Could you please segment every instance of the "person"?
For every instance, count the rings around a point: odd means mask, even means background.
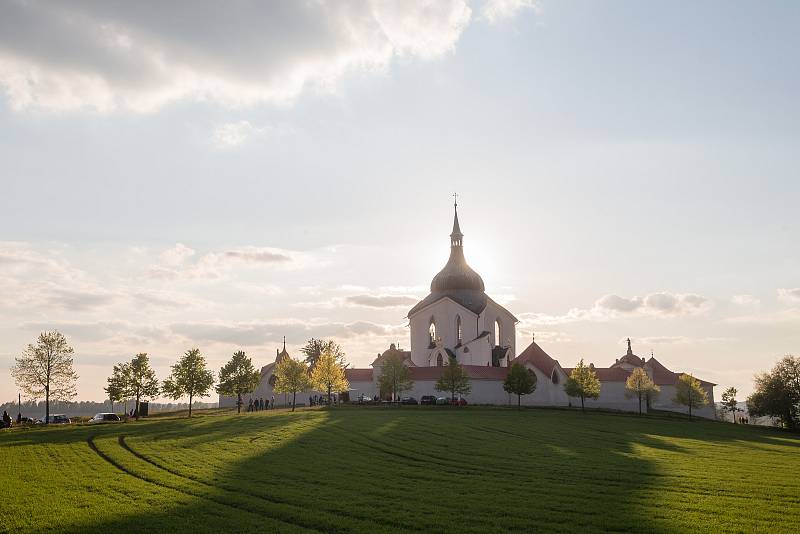
[[[275,399],[274,395],[272,395],[271,400],[271,406],[273,410],[275,407]]]
[[[3,412],[2,419],[2,427],[5,428],[11,428],[12,426],[12,422],[11,418],[5,409]]]
[[[259,410],[264,410],[264,401],[263,397],[259,399]]]
[[[247,407],[247,412],[252,412],[253,410],[253,401],[251,397],[249,400],[248,409]]]

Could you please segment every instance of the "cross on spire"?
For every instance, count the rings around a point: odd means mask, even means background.
[[[454,201],[454,207],[458,208],[457,207],[457,201],[458,193],[456,192],[453,193]]]

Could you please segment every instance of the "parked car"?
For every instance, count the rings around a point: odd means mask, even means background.
[[[456,406],[464,406],[468,405],[466,399],[462,398],[458,399],[452,399],[450,400],[450,404]]]
[[[104,423],[119,422],[121,421],[120,417],[114,413],[98,413],[92,418],[87,422],[90,424]]]
[[[67,416],[63,414],[51,414],[47,419],[48,424],[71,424],[71,420]],[[40,421],[37,421],[37,423],[45,423],[45,419]]]
[[[33,424],[38,422],[39,421],[33,418],[24,416],[17,422],[20,424]]]
[[[450,399],[446,397],[438,397],[436,400],[436,404],[439,405],[446,405],[450,404]]]
[[[403,405],[415,405],[419,404],[417,400],[415,398],[411,397],[402,397],[400,403]]]
[[[423,405],[435,405],[437,400],[435,396],[429,395],[425,395],[420,398],[420,404]]]
[[[364,394],[363,394],[359,397],[358,402],[360,404],[368,404],[373,402],[373,398],[371,396]]]

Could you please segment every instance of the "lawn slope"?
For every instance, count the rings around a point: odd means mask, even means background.
[[[0,433],[0,530],[81,532],[250,531],[281,532],[372,532],[628,531],[671,532],[680,531],[799,532],[800,524],[800,439],[772,430],[710,422],[556,410],[516,410],[470,407],[465,409],[408,407],[400,409],[354,408],[231,415],[201,415],[190,420],[168,417],[117,425],[15,430]]]

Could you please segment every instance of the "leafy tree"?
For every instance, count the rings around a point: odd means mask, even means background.
[[[455,357],[449,355],[448,365],[444,367],[441,375],[435,385],[435,390],[451,393],[451,399],[455,400],[457,394],[462,395],[468,394],[471,390],[471,385],[470,380],[465,370],[457,361]]]
[[[50,399],[67,401],[77,396],[76,383],[78,376],[73,369],[73,349],[68,343],[64,335],[57,331],[40,333],[35,345],[29,344],[20,357],[16,357],[11,372],[17,386],[21,388],[27,396],[33,399],[45,398],[46,423],[48,423],[50,411]]]
[[[735,425],[736,421],[735,415],[738,410],[739,412],[738,403],[736,397],[738,393],[736,387],[730,387],[724,391],[721,398],[722,410],[731,413],[733,422]]]
[[[769,372],[757,376],[755,380],[755,391],[747,400],[748,412],[755,416],[772,416],[780,419],[783,426],[792,430],[800,429],[800,357],[787,355]]]
[[[601,385],[599,380],[593,367],[585,365],[582,358],[571,373],[564,386],[565,391],[568,396],[581,398],[581,409],[585,412],[585,398],[597,399],[599,397]]]
[[[233,355],[230,361],[223,366],[219,373],[219,381],[216,387],[217,393],[228,396],[236,396],[237,400],[237,413],[241,413],[242,399],[242,395],[254,392],[259,385],[261,377],[260,373],[253,365],[251,360],[244,351],[237,351]]]
[[[123,402],[127,397],[127,390],[126,377],[128,372],[126,363],[123,363],[115,365],[114,364],[112,376],[107,379],[108,384],[104,389],[108,396],[108,397],[112,404],[112,412],[114,402]]]
[[[502,388],[507,392],[518,396],[518,409],[521,405],[521,396],[533,393],[537,385],[537,378],[535,374],[532,370],[526,368],[518,362],[514,362],[511,367],[505,380]]]
[[[402,358],[395,354],[391,354],[384,360],[379,378],[379,384],[381,391],[390,392],[396,400],[404,392],[413,388],[413,384],[408,367],[404,364]]]
[[[317,364],[311,369],[310,382],[313,387],[321,391],[327,391],[328,403],[330,405],[332,392],[341,392],[349,390],[349,383],[346,378],[344,368],[340,365],[338,360],[334,353],[326,350],[321,355],[317,361]]]
[[[639,407],[639,414],[642,415],[642,400],[647,398],[650,393],[660,391],[660,388],[653,382],[644,369],[640,367],[636,367],[626,381],[626,396],[630,397],[634,396],[638,397]]]
[[[313,370],[322,355],[327,352],[331,354],[340,366],[345,367],[345,354],[343,350],[337,343],[332,340],[326,340],[311,338],[299,351],[305,355],[305,363]]]
[[[707,393],[701,386],[699,380],[688,374],[681,374],[675,387],[676,393],[674,398],[674,402],[688,407],[689,417],[691,419],[693,409],[702,407],[708,404],[708,397]]]
[[[206,368],[206,362],[198,348],[188,350],[185,354],[172,368],[172,373],[164,383],[162,389],[165,395],[175,400],[188,394],[189,400],[189,418],[192,414],[192,403],[195,396],[203,397],[208,396],[214,381],[213,373]]]
[[[140,409],[140,401],[146,399],[157,397],[160,391],[159,384],[154,370],[150,365],[149,358],[147,353],[139,353],[126,365],[125,382],[126,396],[135,400],[135,414],[138,420]]]
[[[296,397],[296,393],[304,391],[309,388],[310,384],[308,373],[308,366],[303,362],[294,359],[290,357],[285,357],[276,365],[274,375],[276,379],[274,391],[280,393],[292,393],[292,411],[295,411]]]

